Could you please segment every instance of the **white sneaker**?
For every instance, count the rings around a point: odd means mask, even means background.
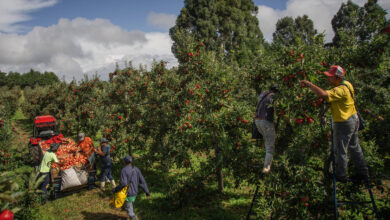
[[[105,186],[105,182],[100,182],[100,189],[103,190],[104,190]]]
[[[111,182],[112,188],[115,188],[116,186],[115,181],[113,179]]]
[[[264,167],[262,171],[262,173],[267,174],[265,173],[269,173],[271,169],[270,166],[266,166],[268,167]]]

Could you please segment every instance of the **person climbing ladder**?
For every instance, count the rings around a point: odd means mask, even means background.
[[[306,80],[299,81],[301,86],[310,88],[315,94],[327,100],[331,105],[331,111],[334,124],[334,131],[332,139],[333,139],[335,150],[335,154],[336,165],[334,173],[336,177],[337,181],[345,183],[347,180],[347,152],[348,150],[356,168],[356,175],[351,178],[355,181],[367,180],[369,176],[368,170],[358,138],[359,122],[356,109],[352,95],[354,92],[352,85],[348,81],[344,80],[345,75],[345,71],[341,66],[333,65],[330,70],[324,73],[327,77],[328,83],[335,87],[330,90],[324,90],[321,88]]]

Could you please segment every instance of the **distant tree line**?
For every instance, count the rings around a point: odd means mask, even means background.
[[[17,72],[9,72],[8,74],[4,72],[0,71],[0,87],[3,86],[7,86],[11,88],[15,86],[20,86],[21,88],[25,88],[26,86],[33,87],[37,85],[41,86],[50,85],[54,83],[60,82],[59,78],[52,72],[46,72],[42,73],[38,71],[31,69],[29,72],[21,74]]]

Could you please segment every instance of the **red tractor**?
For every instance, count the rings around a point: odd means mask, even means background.
[[[33,165],[37,171],[40,164],[44,155],[43,146],[47,146],[49,142],[61,143],[60,147],[68,150],[70,146],[74,146],[75,144],[72,139],[68,138],[64,138],[62,134],[59,134],[56,124],[56,120],[53,116],[49,115],[45,115],[43,116],[36,116],[34,122],[33,135],[30,139],[29,146],[30,155],[31,159]],[[95,164],[91,164],[88,168],[76,167],[80,175],[83,174],[84,179],[85,183],[80,181],[80,185],[78,185],[62,190],[63,179],[62,172],[59,167],[55,168],[51,167],[50,171],[51,183],[53,187],[52,194],[52,198],[58,198],[81,190],[86,188],[90,189],[94,188],[96,175],[96,170]],[[74,151],[71,156],[67,154],[65,158],[75,157],[76,159],[79,152]],[[64,159],[62,154],[62,158],[58,157],[59,160]]]
[[[43,154],[41,149],[39,145],[39,141],[46,140],[58,135],[58,132],[56,124],[56,120],[53,116],[49,115],[46,115],[42,116],[36,116],[34,122],[33,135],[30,139],[29,145],[30,155],[32,160],[32,164],[37,168],[40,164],[41,161],[43,157]]]

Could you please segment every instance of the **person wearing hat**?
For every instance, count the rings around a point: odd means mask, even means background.
[[[112,166],[112,164],[110,156],[110,150],[111,148],[109,144],[108,146],[108,140],[105,138],[101,138],[100,141],[99,140],[101,146],[100,146],[99,150],[97,150],[94,148],[93,148],[96,154],[97,153],[101,158],[101,169],[100,188],[103,189],[104,189],[105,185],[105,181],[106,177],[109,179],[113,188],[116,187],[115,181],[114,180],[112,176],[112,170],[111,172]]]
[[[61,145],[58,143],[51,143],[50,148],[44,155],[39,168],[39,173],[37,177],[37,179],[38,179],[42,178],[43,180],[39,187],[43,192],[43,198],[42,203],[45,204],[47,200],[47,187],[50,181],[50,170],[52,162],[59,163],[60,163],[55,153],[59,147]]]
[[[78,142],[77,144],[80,150],[80,153],[87,157],[89,162],[89,166],[91,166],[94,164],[95,160],[94,146],[92,141],[90,137],[85,137],[85,134],[83,133],[79,133],[78,136]]]
[[[265,173],[269,173],[271,168],[275,145],[275,138],[276,136],[274,122],[274,107],[273,105],[275,93],[279,92],[279,87],[276,85],[274,85],[269,88],[269,91],[259,94],[258,101],[255,116],[255,123],[258,130],[262,135],[264,139],[264,143],[266,150],[264,165],[262,172]]]
[[[327,77],[327,81],[333,88],[329,90],[325,90],[306,80],[299,81],[302,87],[307,87],[318,96],[323,98],[331,104],[331,112],[333,120],[333,140],[336,156],[336,164],[335,175],[337,180],[341,182],[347,182],[347,177],[346,173],[347,169],[347,151],[349,151],[356,168],[356,174],[353,179],[358,181],[368,178],[368,170],[358,139],[359,121],[354,101],[354,89],[351,83],[345,80],[345,70],[340,66],[335,65],[331,66],[329,71],[323,72]]]
[[[124,205],[124,207],[131,220],[136,220],[138,219],[134,212],[133,205],[134,202],[138,193],[138,187],[142,188],[146,194],[146,197],[149,198],[150,194],[147,184],[140,170],[136,167],[132,165],[132,156],[125,156],[123,159],[125,166],[121,171],[120,183],[112,192],[118,192],[128,185],[129,187],[127,191],[127,196]]]

